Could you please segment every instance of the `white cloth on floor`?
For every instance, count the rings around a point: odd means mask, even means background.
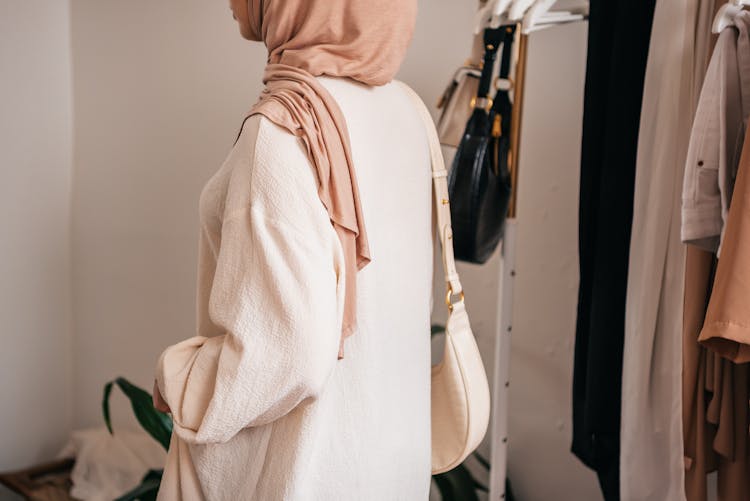
[[[113,436],[105,426],[73,431],[69,440],[57,454],[57,458],[75,457],[75,463],[71,475],[72,485],[70,496],[86,501],[110,501],[137,487],[148,470],[164,468],[167,453],[159,443],[143,431],[116,430]]]

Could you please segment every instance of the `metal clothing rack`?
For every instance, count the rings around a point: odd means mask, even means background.
[[[515,75],[511,82],[513,113],[511,121],[511,144],[508,161],[512,188],[508,214],[502,244],[502,263],[498,286],[501,302],[496,323],[498,327],[495,338],[491,432],[492,439],[491,444],[489,501],[503,501],[506,496],[507,461],[508,453],[508,421],[510,374],[510,359],[516,255],[518,178],[521,163],[519,159],[522,116],[527,60],[528,37],[531,32],[550,27],[588,19],[588,5],[575,11],[557,12],[548,11],[555,0],[519,0],[525,13],[521,19],[511,13],[511,19],[502,19],[492,7],[504,3],[508,9],[508,0],[489,1],[479,13],[481,19],[476,31],[489,27],[495,28],[501,25],[516,24],[517,48],[515,59]]]

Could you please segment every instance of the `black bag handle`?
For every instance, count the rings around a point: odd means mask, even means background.
[[[510,65],[512,57],[512,47],[516,28],[514,24],[513,26],[506,26],[502,27],[504,34],[503,47],[498,75],[502,79],[507,79],[510,72]],[[508,110],[511,106],[509,95],[509,89],[502,88],[497,91],[493,100],[493,110],[502,112]]]
[[[483,108],[481,100],[488,100],[490,88],[492,81],[492,75],[497,54],[500,44],[502,44],[504,37],[504,30],[500,28],[496,29],[489,29],[485,29],[483,37],[485,49],[483,57],[483,65],[474,106]],[[488,112],[491,105],[485,108]]]

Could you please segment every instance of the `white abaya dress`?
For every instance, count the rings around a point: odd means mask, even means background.
[[[358,330],[345,341],[343,360],[337,360],[343,309],[344,259],[339,240],[318,197],[316,175],[302,140],[259,114],[250,117],[224,163],[205,185],[200,198],[200,232],[197,295],[197,334],[167,347],[157,360],[156,381],[173,414],[174,429],[158,500],[246,501],[251,500],[427,500],[431,478],[430,421],[430,323],[433,260],[430,158],[426,133],[417,111],[397,82],[371,88],[348,78],[320,76],[320,80],[340,105],[348,127],[372,260],[358,275]]]

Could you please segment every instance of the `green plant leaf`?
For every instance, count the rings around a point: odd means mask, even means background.
[[[489,490],[487,486],[476,480],[474,482],[475,489],[484,492],[489,492]]]
[[[155,501],[161,481],[163,470],[149,470],[143,478],[140,485],[115,500],[116,501]]]
[[[475,478],[474,477],[470,470],[465,465],[465,461],[461,466],[465,471],[464,475],[469,477],[467,478],[471,479],[471,481],[475,489],[481,490],[488,491],[487,487],[480,482]]]
[[[114,501],[133,501],[137,500],[144,501],[155,501],[163,474],[163,469],[159,469],[157,470],[151,469],[143,477],[140,485],[117,499]]]
[[[488,460],[481,455],[476,451],[475,452],[474,450],[473,455],[477,460],[485,469],[490,470],[490,464]]]
[[[440,493],[440,497],[442,501],[452,501],[457,499],[454,493],[453,487],[450,481],[441,474],[439,474],[432,477]]]
[[[443,501],[478,501],[478,497],[475,486],[476,482],[464,464],[461,464],[456,467],[446,472],[434,475],[433,476]]]
[[[116,384],[130,400],[133,411],[138,421],[147,433],[148,433],[168,451],[173,426],[171,417],[167,414],[159,411],[154,408],[151,394],[144,390],[134,385],[124,378],[119,377],[113,381],[105,384],[103,406],[104,418],[110,433],[114,434],[111,425],[109,409],[109,400],[112,383]]]
[[[113,434],[110,417],[110,413],[109,400],[113,383],[110,382],[105,385],[104,390],[102,405],[103,414],[105,423],[110,434]]]
[[[141,481],[144,482],[147,480],[152,479],[156,479],[161,480],[163,475],[163,469],[150,469],[144,476]]]

